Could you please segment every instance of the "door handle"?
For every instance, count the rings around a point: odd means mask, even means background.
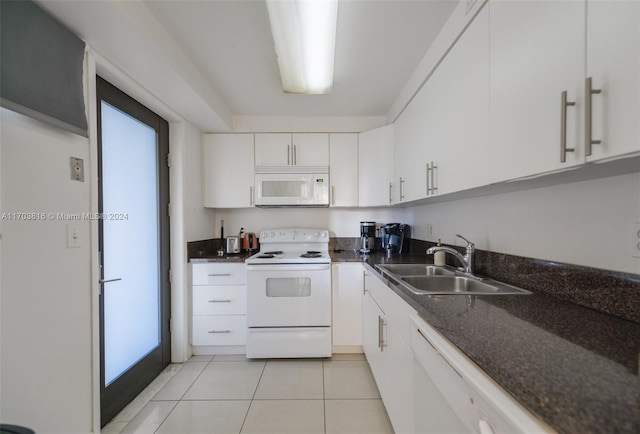
[[[575,106],[575,101],[572,102],[568,101],[567,95],[567,91],[563,91],[561,94],[561,138],[560,142],[561,150],[560,162],[566,162],[566,152],[574,152],[576,148],[567,148],[566,144],[567,138],[567,106]]]
[[[105,280],[106,279],[100,279],[99,282],[101,284],[113,282],[117,281],[121,281],[123,279],[121,278],[117,278],[113,279],[109,279]]]
[[[589,156],[592,155],[592,145],[597,144],[601,144],[601,140],[594,140],[592,136],[592,95],[601,93],[602,89],[593,89],[592,81],[592,77],[586,78],[585,91],[585,156]]]

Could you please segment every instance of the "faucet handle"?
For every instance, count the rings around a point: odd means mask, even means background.
[[[475,245],[467,239],[461,235],[460,234],[456,234],[456,237],[458,237],[465,241],[469,245],[466,247],[474,247]]]

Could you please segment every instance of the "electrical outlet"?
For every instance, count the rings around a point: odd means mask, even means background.
[[[427,224],[427,236],[430,237],[435,237],[435,234],[434,225],[430,224]]]
[[[636,222],[631,224],[631,248],[632,256],[635,257],[640,258],[640,222]]]

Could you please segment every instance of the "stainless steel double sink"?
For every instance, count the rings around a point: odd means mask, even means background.
[[[501,295],[532,294],[529,291],[490,279],[466,275],[451,268],[422,264],[377,264],[376,267],[385,275],[392,278],[412,293],[420,295],[436,295],[449,294],[472,295]]]

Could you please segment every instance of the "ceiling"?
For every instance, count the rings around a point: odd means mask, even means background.
[[[181,116],[206,131],[230,129],[233,116],[346,116],[386,116],[459,0],[343,0],[339,1],[333,92],[326,95],[304,95],[284,94],[281,86],[265,0],[158,0],[102,1],[37,0],[41,6],[86,41],[97,54],[123,72]]]

